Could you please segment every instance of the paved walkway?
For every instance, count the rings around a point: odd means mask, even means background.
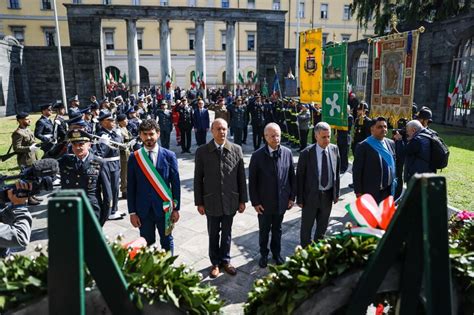
[[[232,263],[238,268],[238,274],[234,277],[223,273],[217,278],[212,280],[207,276],[209,271],[210,263],[208,256],[208,240],[206,218],[198,213],[194,205],[193,192],[194,155],[187,153],[178,155],[178,159],[182,191],[180,219],[173,232],[175,243],[175,254],[179,256],[175,263],[179,264],[183,262],[192,266],[204,276],[203,282],[217,286],[222,297],[226,302],[224,309],[224,314],[243,314],[242,307],[247,298],[247,293],[251,288],[255,279],[264,275],[268,272],[267,268],[263,269],[258,266],[259,253],[258,244],[258,222],[256,212],[248,202],[244,214],[236,214],[233,225],[233,243],[231,249],[231,255]],[[282,257],[291,255],[299,241],[301,209],[296,206],[285,214],[283,226],[282,245]],[[31,212],[34,218],[30,245],[21,254],[29,255],[34,253],[34,247],[38,244],[47,245],[47,202],[46,197],[41,205],[32,208]],[[348,185],[352,180],[352,175],[348,172],[341,177],[341,197],[339,202],[333,206],[329,230],[336,230],[341,228],[347,219],[347,213],[344,209],[345,205],[356,198]],[[124,220],[106,222],[103,233],[112,238],[121,233],[125,236],[125,242],[136,239],[139,235],[138,229],[132,227],[127,216]],[[251,135],[249,131],[248,145],[244,145],[245,164],[247,171],[253,147],[251,143]],[[178,153],[182,151],[177,146],[173,137],[171,149]],[[126,211],[126,200],[120,200],[119,208]],[[298,155],[294,150],[295,163],[298,159]],[[193,153],[196,149],[195,144],[192,148]]]

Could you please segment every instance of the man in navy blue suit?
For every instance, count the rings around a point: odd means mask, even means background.
[[[194,110],[193,117],[193,122],[195,133],[196,138],[196,142],[198,146],[202,145],[206,143],[206,136],[209,129],[210,120],[209,119],[209,114],[208,110],[204,108],[204,101],[201,99],[199,99],[197,104],[198,108]]]
[[[180,181],[176,156],[174,152],[158,146],[158,141],[160,134],[160,129],[158,123],[152,119],[142,121],[139,128],[139,135],[143,143],[143,148],[131,153],[128,162],[128,170],[127,201],[131,224],[135,227],[140,229],[140,235],[146,239],[148,245],[154,244],[156,237],[155,229],[158,229],[162,248],[173,253],[173,238],[167,222],[168,216],[171,223],[176,223],[179,219],[180,193]]]
[[[259,263],[260,267],[265,268],[268,262],[268,244],[270,231],[272,232],[270,247],[276,264],[280,265],[284,263],[281,253],[281,239],[282,231],[281,227],[284,214],[287,210],[293,207],[296,191],[296,178],[292,153],[290,149],[280,145],[281,133],[280,127],[275,123],[270,123],[265,127],[264,132],[265,140],[267,144],[253,153],[250,161],[249,170],[249,191],[252,204],[258,214],[260,252],[261,256]]]

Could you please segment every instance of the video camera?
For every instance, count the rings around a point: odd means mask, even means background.
[[[53,159],[44,159],[33,162],[33,166],[22,169],[19,175],[8,176],[0,175],[0,205],[2,206],[9,201],[7,193],[8,190],[12,189],[15,195],[20,198],[25,198],[39,193],[44,190],[49,191],[53,190],[53,184],[54,178],[59,171],[59,166],[57,160]],[[32,190],[17,190],[15,184],[5,184],[6,181],[12,180],[16,180],[18,179],[32,184]]]

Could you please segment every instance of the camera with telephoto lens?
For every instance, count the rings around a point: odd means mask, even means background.
[[[18,198],[26,198],[37,194],[43,191],[51,191],[53,188],[53,182],[57,173],[59,172],[59,166],[57,160],[53,159],[43,159],[34,162],[32,166],[21,170],[20,174],[11,176],[0,175],[0,206],[4,206],[9,201],[7,191],[11,189]],[[15,184],[5,184],[6,181],[14,180],[18,180],[18,179],[31,184],[31,190],[17,190]]]
[[[404,118],[401,118],[398,122],[397,127],[399,128],[396,128],[392,129],[392,133],[394,136],[397,132],[398,133],[404,138],[402,139],[406,139],[406,126],[408,122],[408,120]]]

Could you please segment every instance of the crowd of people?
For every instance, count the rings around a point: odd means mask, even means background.
[[[36,160],[39,148],[44,151],[44,157],[55,158],[59,162],[61,188],[84,188],[100,225],[104,225],[107,220],[121,220],[126,214],[117,209],[119,197],[126,198],[131,225],[138,229],[149,245],[155,243],[157,230],[162,248],[174,252],[172,229],[179,219],[181,187],[177,156],[171,145],[175,140],[183,155],[191,153],[192,133],[198,147],[194,153],[194,201],[199,213],[206,216],[209,236],[210,277],[217,277],[222,269],[233,276],[237,272],[230,260],[231,233],[234,214],[244,212],[249,199],[258,215],[260,254],[259,266],[267,267],[270,250],[275,264],[282,264],[281,249],[282,222],[285,212],[296,204],[302,209],[300,243],[305,246],[324,237],[333,205],[340,199],[340,176],[349,169],[348,153],[351,148],[355,159],[352,168],[354,193],[358,196],[369,193],[379,202],[389,195],[401,196],[403,183],[416,173],[437,172],[431,161],[433,136],[437,134],[428,127],[432,114],[429,108],[413,109],[414,119],[399,121],[391,139],[387,139],[388,123],[384,117],[368,118],[370,106],[350,94],[348,107],[348,130],[334,130],[326,123],[321,121],[321,107],[317,104],[301,104],[291,99],[268,98],[252,91],[247,94],[235,96],[230,92],[210,92],[209,101],[181,90],[168,100],[160,100],[147,90],[137,96],[131,95],[125,99],[120,95],[112,99],[91,97],[89,106],[81,108],[77,95],[69,100],[67,118],[64,104],[57,102],[41,106],[41,117],[36,123],[34,132],[30,130],[31,121],[28,113],[18,113],[17,118],[19,126],[12,135],[12,146],[20,166],[29,166]],[[242,144],[246,144],[249,124],[252,129],[253,151],[250,162],[248,179],[245,173]],[[32,195],[27,202],[35,206],[42,200]],[[299,151],[299,159],[296,167],[293,153]],[[337,145],[331,143],[331,136],[336,133]],[[171,139],[173,128],[177,138]],[[214,111],[213,121],[208,111]],[[311,235],[315,224],[315,234]]]

